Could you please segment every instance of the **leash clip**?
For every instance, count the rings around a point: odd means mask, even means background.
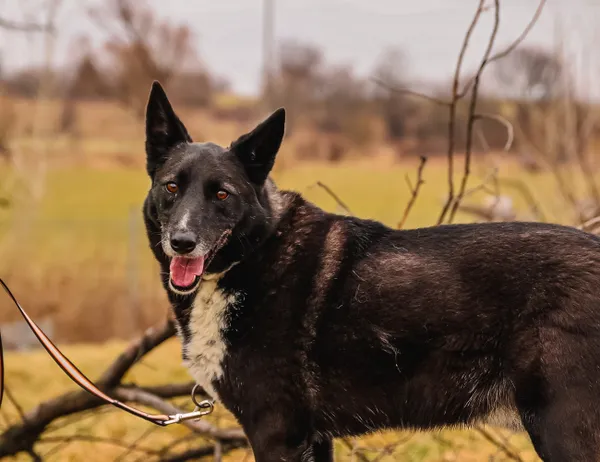
[[[163,422],[164,425],[168,425],[185,421],[190,420],[194,420],[198,421],[202,416],[208,415],[212,413],[214,409],[214,401],[208,400],[198,401],[196,395],[199,388],[199,384],[196,384],[193,389],[191,394],[191,398],[195,405],[194,411],[186,413],[180,413],[173,415],[169,415],[170,419]]]

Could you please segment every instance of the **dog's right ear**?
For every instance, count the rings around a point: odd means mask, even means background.
[[[181,143],[191,143],[192,140],[183,124],[175,113],[170,103],[164,90],[158,81],[154,81],[152,85],[146,110],[146,137],[147,171],[152,179],[156,171],[167,160],[170,150],[175,146]]]

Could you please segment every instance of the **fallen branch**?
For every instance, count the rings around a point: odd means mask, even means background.
[[[215,455],[215,448],[212,446],[205,446],[201,448],[187,450],[179,454],[171,456],[163,457],[159,460],[162,462],[184,462],[190,460],[197,460],[204,457]],[[225,454],[233,450],[246,447],[246,446],[234,441],[234,442],[221,443],[221,454]]]
[[[362,462],[369,462],[369,459],[363,454],[357,450],[353,443],[347,438],[342,438],[342,443],[350,450],[353,457],[354,459],[354,456],[359,460]]]
[[[43,402],[33,409],[23,414],[23,421],[13,425],[0,435],[0,458],[16,454],[20,452],[29,452],[46,428],[56,419],[99,407],[106,404],[86,391],[82,390],[67,393]],[[100,389],[109,394],[120,382],[129,369],[146,354],[173,336],[175,332],[173,324],[169,319],[159,325],[149,329],[140,338],[133,342],[129,346],[109,367],[102,375],[96,384]],[[156,387],[152,390],[158,395],[157,391],[163,392],[162,398],[170,398],[182,395],[182,386],[170,386]],[[190,393],[190,387],[183,395]]]
[[[139,444],[161,428],[157,426],[149,428],[133,441],[124,448],[125,450],[112,462],[120,462],[124,460],[128,455],[136,451],[139,451]],[[161,450],[155,450],[154,454],[159,456],[163,453]]]
[[[114,391],[114,396],[123,401],[136,403],[151,407],[160,412],[169,415],[173,415],[184,412],[157,395],[135,388],[117,387]],[[180,423],[198,434],[220,440],[230,440],[245,439],[245,435],[240,428],[222,429],[215,427],[205,420],[187,420]]]
[[[478,433],[484,437],[487,441],[491,443],[500,450],[510,459],[519,462],[524,462],[518,453],[507,445],[493,437],[490,432],[482,427],[478,426],[474,428]]]
[[[114,438],[102,437],[91,435],[71,435],[67,436],[59,436],[43,437],[38,440],[38,443],[70,443],[75,441],[79,441],[91,443],[98,443],[123,448],[128,448],[128,444]],[[132,449],[138,452],[142,452],[149,455],[156,455],[159,451],[146,447],[142,447],[137,445]]]
[[[18,402],[12,393],[9,387],[5,386],[4,387],[4,392],[6,396],[16,410],[21,420],[21,421],[26,422],[26,419],[24,411],[22,407]]]

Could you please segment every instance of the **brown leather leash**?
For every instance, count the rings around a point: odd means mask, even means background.
[[[194,411],[187,413],[180,413],[172,415],[160,414],[149,414],[126,404],[107,395],[94,385],[53,343],[37,324],[32,320],[19,303],[4,281],[0,277],[0,283],[22,315],[29,327],[52,358],[65,373],[82,388],[103,401],[140,418],[160,426],[164,426],[189,420],[196,419],[209,414],[213,411],[214,406],[212,401],[206,400],[198,402],[196,396],[198,385],[193,388],[191,398],[195,405]],[[1,408],[4,388],[5,370],[4,365],[1,333],[0,336],[0,406]]]

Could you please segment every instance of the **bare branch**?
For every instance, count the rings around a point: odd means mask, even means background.
[[[341,440],[347,448],[351,451],[353,456],[357,456],[355,457],[362,462],[369,462],[369,460],[365,455],[360,452],[356,451],[356,449],[353,443],[347,438],[342,438],[342,440]]]
[[[521,180],[508,178],[498,178],[496,181],[501,185],[505,185],[516,190],[526,201],[528,204],[531,212],[539,221],[543,222],[547,222],[545,215],[542,211],[538,203],[535,199],[528,186],[528,185]]]
[[[124,448],[129,448],[129,444],[115,438],[102,437],[93,435],[75,434],[76,435],[62,436],[57,436],[43,437],[38,440],[39,443],[70,443],[76,441],[80,441],[92,443],[96,443],[109,445]],[[132,450],[149,454],[158,454],[158,451],[147,447],[136,445]]]
[[[7,397],[17,411],[22,422],[26,422],[26,418],[22,407],[18,402],[12,393],[9,387],[5,385],[4,387],[4,391]]]
[[[172,321],[168,320],[157,326],[147,329],[142,337],[132,342],[128,347],[113,363],[103,374],[99,381],[103,386],[108,388],[116,386],[131,367],[147,353],[175,335],[175,329]]]
[[[600,223],[600,216],[598,216],[590,219],[578,226],[576,228],[584,231],[596,234],[598,230],[598,226]]]
[[[188,450],[176,455],[167,457],[162,457],[160,462],[184,462],[190,460],[198,460],[203,457],[214,456],[215,450],[213,446],[205,446],[201,448]],[[232,442],[221,443],[222,451],[222,455],[233,450],[245,447],[245,445],[238,441],[230,441]]]
[[[325,190],[336,202],[344,211],[350,215],[354,215],[353,214],[347,205],[343,202],[339,196],[335,193],[326,185],[320,181],[319,181],[315,184]]]
[[[128,455],[135,451],[139,451],[139,444],[145,439],[161,428],[162,427],[154,426],[149,428],[127,446],[125,449],[113,462],[120,462],[124,460]],[[155,454],[160,455],[163,451],[154,451]]]
[[[223,452],[223,446],[219,440],[215,441],[213,458],[214,462],[222,462]]]
[[[0,457],[12,455],[22,451],[28,451],[53,420],[105,405],[106,404],[86,391],[82,390],[64,394],[39,404],[36,408],[24,414],[24,422],[12,426],[0,435]],[[158,326],[147,330],[139,339],[131,343],[124,353],[119,356],[103,374],[97,384],[102,389],[109,394],[114,387],[118,385],[120,381],[129,369],[147,353],[174,335],[174,329],[171,321],[166,321]],[[155,392],[160,391],[164,393],[161,398],[173,397],[173,393],[180,397],[184,387],[189,387],[189,383],[183,386],[173,386],[153,387]],[[185,394],[189,393],[190,388],[186,388]]]
[[[412,96],[418,97],[435,103],[441,105],[446,106],[450,106],[450,102],[435,97],[422,93],[418,92],[405,88],[399,88],[389,84],[380,79],[376,77],[371,77],[371,80],[378,85],[386,89],[395,93],[402,94],[406,94]]]
[[[421,187],[424,182],[423,177],[423,170],[427,161],[427,157],[421,157],[419,166],[417,172],[417,182],[414,188],[410,187],[411,191],[411,197],[405,208],[402,218],[398,224],[398,228],[402,229],[404,226],[408,216],[417,198]],[[407,179],[408,182],[408,176]]]
[[[488,441],[499,449],[510,459],[519,462],[524,462],[518,453],[512,448],[500,441],[493,437],[493,435],[481,426],[476,426],[475,430],[480,434]]]
[[[493,120],[501,124],[506,128],[507,132],[507,139],[503,148],[504,151],[509,151],[513,145],[514,139],[514,128],[511,122],[505,118],[501,116],[496,114],[484,113],[479,113],[474,115],[474,121],[478,120],[485,119]]]
[[[510,53],[524,40],[531,30],[536,23],[545,5],[546,0],[540,0],[537,8],[531,20],[516,40],[512,43],[505,49],[493,55],[488,61],[488,63],[498,60],[504,57]]]
[[[195,433],[191,432],[190,433],[180,438],[178,438],[161,447],[159,451],[159,456],[160,460],[167,456],[174,448],[184,443],[194,440],[194,441],[198,439],[198,437]]]
[[[182,411],[168,402],[155,395],[142,390],[133,388],[117,387],[114,391],[114,396],[123,401],[132,402],[148,406],[164,414],[171,415],[182,413]],[[199,434],[221,440],[227,440],[246,439],[242,430],[238,428],[226,429],[220,429],[213,426],[206,420],[191,421],[182,421],[182,425]]]
[[[502,51],[495,54],[488,59],[488,64],[492,62],[496,61],[506,56],[512,52],[525,38],[533,27],[537,21],[541,13],[546,2],[546,0],[541,0],[532,19],[525,28],[516,40],[510,44],[507,48]],[[464,97],[472,86],[476,77],[474,75],[467,83],[459,94],[459,99]]]
[[[477,72],[475,78],[471,94],[471,98],[467,126],[466,151],[464,165],[464,171],[456,201],[454,201],[449,217],[448,222],[451,223],[454,218],[464,194],[470,173],[470,167],[472,151],[473,135],[473,127],[476,119],[475,115],[475,111],[477,103],[480,80],[484,70],[489,61],[489,57],[493,48],[499,26],[500,18],[500,9],[499,0],[494,0],[495,11],[494,24],[486,50]]]
[[[462,64],[472,33],[484,9],[484,0],[480,0],[479,5],[468,29],[463,42],[459,55],[454,75],[452,91],[452,99],[449,106],[448,139],[448,149],[447,153],[448,165],[448,197],[438,219],[437,223],[441,224],[444,220],[451,204],[454,199],[454,183],[453,176],[454,148],[455,142],[454,138],[456,111],[457,103],[459,99],[458,89]]]

